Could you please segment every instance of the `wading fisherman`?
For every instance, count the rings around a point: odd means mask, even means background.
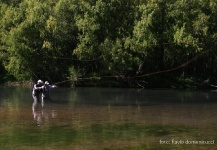
[[[35,102],[41,101],[40,100],[40,95],[42,91],[43,81],[42,80],[38,80],[36,84],[34,84],[32,92],[32,96]]]
[[[43,87],[42,85],[42,101],[47,100],[51,100],[49,91],[50,91],[51,88],[55,88],[58,86],[54,85],[49,85],[49,83],[47,80],[44,85]]]

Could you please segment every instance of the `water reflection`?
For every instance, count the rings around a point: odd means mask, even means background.
[[[45,101],[38,102],[37,100],[34,100],[32,105],[32,109],[33,117],[36,122],[38,126],[44,125],[48,125],[51,119],[52,119],[56,117],[56,111],[51,109],[48,108],[50,107],[45,107]]]

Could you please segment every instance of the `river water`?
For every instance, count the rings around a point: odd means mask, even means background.
[[[131,149],[129,150],[158,149],[215,149],[217,140],[217,93],[214,91],[189,91],[160,89],[155,90],[139,89],[100,88],[61,88],[51,89],[50,93],[52,100],[47,101],[43,104],[40,102],[34,104],[31,94],[31,88],[23,87],[0,87],[0,149],[58,149],[95,150],[99,149],[110,150],[116,149],[120,150]]]

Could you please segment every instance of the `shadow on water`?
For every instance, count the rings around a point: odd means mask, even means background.
[[[45,101],[44,105],[40,102],[34,103],[31,96],[31,89],[19,87],[0,87],[0,144],[0,148],[5,149],[76,149],[81,150],[100,149],[109,150],[114,149],[123,150],[128,149],[132,150],[155,149],[212,149],[215,147],[215,143],[203,144],[175,144],[171,141],[185,141],[189,140],[194,141],[217,141],[217,128],[216,95],[215,91],[190,91],[168,90],[149,90],[127,89],[103,88],[59,88],[50,90],[52,101]],[[168,140],[170,144],[161,143]]]

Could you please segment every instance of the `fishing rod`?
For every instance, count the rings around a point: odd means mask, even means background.
[[[66,80],[54,83],[53,85],[56,85],[67,82],[75,80],[74,81],[76,80],[73,79],[68,79],[70,80]]]

